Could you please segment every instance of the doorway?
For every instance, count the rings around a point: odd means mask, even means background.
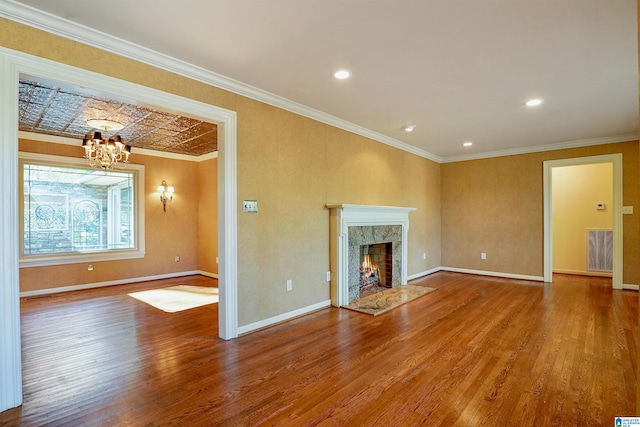
[[[622,260],[623,250],[622,241],[623,237],[622,228],[622,154],[616,154],[545,161],[543,165],[544,209],[544,281],[551,283],[553,279],[553,212],[552,208],[553,192],[553,169],[561,167],[592,164],[609,163],[613,165],[613,180],[612,225],[613,233],[612,252],[613,256],[612,285],[614,289],[623,289],[622,270]]]
[[[218,229],[220,301],[218,305],[219,328],[218,333],[223,340],[237,338],[237,238],[236,123],[236,113],[232,111],[128,82],[7,49],[0,47],[0,91],[3,95],[0,101],[0,174],[3,183],[0,187],[0,196],[4,202],[0,207],[0,227],[3,238],[0,247],[0,319],[3,326],[0,331],[0,376],[4,379],[0,384],[0,411],[20,405],[22,400],[21,352],[20,329],[18,256],[16,249],[19,245],[17,164],[18,150],[18,95],[19,75],[25,74],[86,87],[96,91],[134,99],[161,109],[177,111],[218,124]]]

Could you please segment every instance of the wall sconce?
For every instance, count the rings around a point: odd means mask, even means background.
[[[160,186],[158,186],[158,191],[160,194],[160,201],[161,201],[163,205],[163,209],[166,213],[166,203],[172,201],[172,199],[174,191],[174,187],[172,186],[168,186],[166,182],[166,181],[163,180]]]

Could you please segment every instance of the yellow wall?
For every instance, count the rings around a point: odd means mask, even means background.
[[[623,153],[623,204],[636,206],[635,214],[623,216],[623,280],[625,284],[640,284],[640,216],[637,209],[640,205],[639,160],[639,141],[543,152],[442,164],[442,266],[537,276],[543,276],[543,161],[586,156],[617,153]],[[487,252],[487,260],[480,260],[480,252]]]
[[[201,163],[147,156],[136,154],[134,148],[132,156],[132,163],[145,165],[145,217],[146,253],[145,258],[117,261],[93,262],[94,271],[88,271],[86,263],[42,267],[20,268],[20,287],[22,292],[111,281],[204,269],[200,267],[201,255],[199,248],[199,215],[206,216],[213,229],[217,229],[217,211],[209,204],[200,208],[201,194],[212,190],[215,196],[216,178],[216,159]],[[74,157],[82,157],[82,149],[79,142],[78,147],[28,140],[19,140],[19,149],[23,151]],[[167,212],[163,211],[156,188],[164,180],[176,188],[172,203],[167,203]],[[198,169],[204,171],[205,176],[209,176],[209,181],[199,181]],[[213,256],[214,264],[217,253],[217,245],[206,250]],[[181,260],[176,263],[173,258],[178,254]],[[217,273],[217,268],[211,267],[210,272]]]
[[[609,163],[558,167],[552,169],[552,206],[553,240],[553,272],[578,273],[587,273],[587,229],[612,229],[613,223],[612,203],[613,199],[613,165]],[[598,203],[605,203],[605,210],[599,210],[595,208]]]
[[[198,163],[199,205],[198,216],[198,245],[197,249],[198,269],[206,273],[218,274],[218,266],[215,259],[218,255],[218,238],[217,217],[218,207],[217,198],[218,194],[217,189],[217,159],[213,159]]]

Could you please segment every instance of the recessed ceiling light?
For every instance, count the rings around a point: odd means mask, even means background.
[[[407,132],[411,132],[415,130],[416,126],[417,125],[411,124],[410,124],[403,126],[403,128],[402,129]]]
[[[537,106],[541,104],[542,104],[543,100],[541,99],[531,99],[526,102],[526,105],[530,107]]]
[[[349,78],[351,74],[348,70],[339,70],[334,73],[334,77],[337,79],[343,80]]]
[[[464,142],[463,145],[463,146],[468,147],[472,146],[473,144],[473,142],[467,141],[468,142]]]

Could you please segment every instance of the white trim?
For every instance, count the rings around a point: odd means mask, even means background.
[[[529,153],[634,140],[638,139],[638,134],[621,135],[589,139],[482,153],[471,155],[441,157],[419,148],[323,112],[244,83],[130,42],[14,1],[8,0],[0,0],[0,17],[8,19],[56,35],[128,58],[237,94],[266,103],[329,125],[382,143],[412,154],[440,163],[444,163]]]
[[[204,161],[218,157],[218,151],[198,156],[194,156],[154,150],[139,148],[132,148],[131,162],[135,162],[135,155],[137,154],[154,157],[169,158],[175,160],[180,160],[198,162]],[[81,141],[71,138],[41,134],[31,132],[19,131],[18,135],[20,139],[22,139],[67,145],[81,147]]]
[[[136,248],[128,250],[107,250],[95,252],[86,252],[33,255],[23,255],[23,243],[20,244],[20,268],[26,268],[57,265],[119,260],[143,258],[146,254],[145,249],[145,169],[144,165],[134,164],[129,164],[127,170],[131,172],[135,177],[134,183],[135,187],[135,240]],[[57,166],[77,166],[89,168],[85,159],[61,156],[19,151],[18,156],[19,160],[23,159],[28,161]]]
[[[20,327],[18,249],[19,245],[18,208],[18,120],[17,116],[18,94],[17,80],[18,70],[14,63],[7,57],[0,55],[0,124],[0,201],[0,234],[2,238],[0,242],[0,379],[0,412],[22,404],[22,373]]]
[[[638,291],[640,290],[640,286],[636,284],[623,284],[622,287],[622,289],[627,290],[633,290]]]
[[[507,273],[478,270],[467,269],[450,267],[441,267],[441,271],[445,271],[462,273],[478,275],[498,277],[505,278],[543,282],[544,280],[542,276],[523,275]]]
[[[423,277],[431,274],[436,273],[442,270],[442,267],[437,267],[432,269],[418,273],[411,275],[407,276],[407,281],[409,281]]]
[[[609,272],[586,271],[569,270],[555,269],[553,269],[553,273],[573,275],[587,276],[596,277],[607,277],[611,278],[613,273]]]
[[[242,335],[253,331],[280,323],[291,319],[297,317],[331,306],[331,300],[327,300],[289,312],[256,322],[244,326],[240,326],[238,329],[239,334]]]
[[[595,138],[550,144],[503,150],[466,155],[456,156],[451,156],[443,158],[441,163],[447,163],[471,160],[499,157],[550,151],[572,148],[584,147],[598,145],[603,145],[622,142],[634,141],[639,139],[639,134],[627,134],[605,137]]]
[[[622,153],[613,154],[543,161],[543,220],[544,224],[543,259],[543,265],[544,281],[551,283],[553,278],[552,271],[553,252],[552,231],[552,168],[557,167],[603,163],[613,163],[613,262],[612,283],[613,289],[622,289],[623,283],[623,219],[622,215],[623,193]]]
[[[236,147],[237,139],[237,120],[236,113],[225,109],[224,126],[218,126],[218,151],[219,155],[218,168],[218,251],[219,296],[220,300],[218,311],[219,336],[223,339],[229,340],[238,337],[238,267],[237,230],[238,226],[237,217],[237,151]]]
[[[92,289],[96,288],[114,286],[133,283],[148,281],[196,275],[202,274],[199,271],[195,270],[194,271],[190,271],[171,273],[142,277],[131,278],[116,280],[101,282],[97,282],[77,285],[60,287],[43,289],[39,290],[20,292],[20,298],[35,296],[68,292],[72,291]]]
[[[201,270],[198,270],[198,274],[208,277],[216,279],[218,279],[218,275],[217,273],[213,273]]]

